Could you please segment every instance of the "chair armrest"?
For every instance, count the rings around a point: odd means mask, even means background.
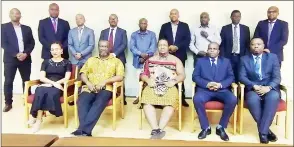
[[[287,89],[286,85],[284,85],[280,84],[280,90],[285,92],[286,101],[287,109],[288,107],[289,102],[288,98]]]
[[[119,87],[123,86],[123,81],[119,82],[114,82],[113,84],[113,88],[116,89]]]
[[[42,83],[41,82],[38,78],[38,80],[34,80],[26,81],[25,83],[25,87],[28,88],[32,86],[34,86]]]
[[[237,91],[238,85],[236,83],[232,83],[231,85],[233,94],[237,97]]]
[[[68,87],[74,85],[75,81],[75,79],[70,79],[72,80],[68,80],[64,82],[64,90],[67,90]]]
[[[77,87],[78,88],[82,86],[82,81],[76,81],[75,83],[74,81],[75,87]]]
[[[239,103],[240,101],[240,107],[243,108],[244,106],[244,93],[245,85],[239,82],[240,91],[241,91],[240,99]]]

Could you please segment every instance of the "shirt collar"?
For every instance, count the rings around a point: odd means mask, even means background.
[[[117,26],[113,28],[111,27],[109,27],[110,31],[112,30],[110,29],[115,29],[112,31],[116,31],[117,30]]]
[[[17,26],[15,26],[11,23],[13,26],[14,27],[21,27],[21,26],[20,22]]]
[[[272,21],[272,23],[275,23],[277,19],[274,19],[276,20]],[[268,18],[268,22],[271,23],[271,22]]]
[[[81,27],[82,31],[85,27],[85,25],[84,25]],[[78,29],[80,28],[79,26]]]
[[[147,29],[145,32],[141,32],[139,29],[137,32],[139,34],[144,34],[144,33],[148,34],[149,32]]]
[[[205,28],[208,27],[206,28],[210,28],[211,27],[209,23]],[[199,28],[204,28],[200,23]]]
[[[179,24],[179,20],[176,24],[172,22],[170,22],[172,26],[173,25],[177,26]]]
[[[257,56],[252,54],[252,55],[254,59],[255,61]],[[260,54],[259,56],[261,60],[262,59],[262,55],[264,54]]]
[[[52,22],[54,18],[52,17],[50,17],[50,18]],[[56,20],[57,21],[58,21],[58,17],[54,19]]]
[[[215,62],[217,62],[218,57],[219,56],[215,57]],[[211,56],[210,58],[209,56],[210,62],[212,60]]]
[[[240,24],[238,22],[237,27],[238,29],[240,25]],[[235,24],[232,23],[232,27],[235,27]]]
[[[108,57],[103,60],[107,60],[113,58],[114,58],[114,57],[113,53],[110,53]],[[102,60],[99,55],[95,57],[98,58],[100,60]]]

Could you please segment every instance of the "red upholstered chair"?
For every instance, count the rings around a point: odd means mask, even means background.
[[[217,112],[219,113],[223,111],[224,105],[224,104],[218,101],[210,101],[205,104],[206,112]],[[234,111],[232,115],[233,119],[232,121],[233,125],[233,134],[237,134],[236,133],[237,126],[236,128],[237,120],[237,106],[236,106]],[[192,126],[192,132],[194,132],[196,131],[195,124],[196,124],[195,119],[195,108],[193,107],[191,107],[192,112],[191,110]],[[232,86],[231,84],[233,94],[237,97],[237,84],[233,83],[232,82]],[[192,86],[192,101],[193,101],[195,93],[196,82],[195,84],[193,81]]]
[[[78,72],[77,73],[78,69],[79,68],[74,65],[72,65],[72,70],[70,80],[64,83],[64,89],[63,96],[60,97],[60,101],[62,106],[63,112],[64,121],[64,125],[67,129],[68,125],[68,103],[69,101],[73,101],[74,97],[73,95],[74,93],[74,83],[77,78]],[[34,99],[34,94],[29,95],[29,88],[36,85],[41,84],[41,81],[39,80],[33,80],[25,82],[24,98],[25,110],[25,117],[26,123],[29,119],[29,111],[32,103]],[[29,125],[26,126],[29,127]]]
[[[280,86],[280,90],[285,92],[285,99],[284,101],[281,97],[276,113],[276,125],[278,125],[278,119],[279,115],[285,115],[285,138],[288,138],[289,120],[288,109],[289,101],[287,97],[287,89],[285,86],[281,85]],[[244,93],[245,85],[241,83],[240,82],[239,87],[241,91],[241,95],[240,99],[238,103],[239,114],[238,116],[239,124],[238,128],[239,132],[239,134],[242,134],[243,132],[244,110],[247,111],[247,110],[249,111],[246,103],[244,103]]]
[[[123,87],[124,86],[123,82],[115,82],[114,84],[113,82],[112,98],[109,102],[107,108],[106,106],[106,110],[112,110],[113,120],[112,125],[112,129],[115,130],[116,130],[116,120],[118,105],[117,107],[118,103],[121,107],[121,117],[123,120],[124,116],[124,102],[123,98],[124,94]],[[74,95],[74,103],[75,103],[74,107],[74,111],[76,127],[80,126],[79,125],[78,112],[77,103],[79,92],[78,94],[79,89],[82,85],[82,81],[77,81],[75,82]]]

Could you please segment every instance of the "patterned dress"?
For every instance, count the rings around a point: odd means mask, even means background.
[[[174,86],[170,88],[165,85],[164,83],[169,81],[174,80],[177,75],[176,72],[176,64],[175,62],[171,62],[157,61],[147,60],[145,63],[143,71],[140,75],[145,75],[149,77],[150,78],[155,79],[156,86],[151,88],[146,84],[148,83],[144,83],[143,88],[141,100],[139,104],[140,109],[142,105],[143,104],[147,104],[165,106],[169,105],[175,108],[178,106],[178,89]]]

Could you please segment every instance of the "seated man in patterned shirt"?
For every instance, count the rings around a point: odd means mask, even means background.
[[[80,122],[78,129],[71,134],[78,136],[92,136],[91,134],[92,130],[96,124],[102,112],[103,112],[112,96],[112,84],[115,82],[121,82],[124,77],[124,67],[121,61],[110,53],[109,48],[109,42],[104,40],[100,40],[98,44],[99,50],[99,56],[89,58],[86,62],[82,68],[80,72],[82,81],[86,84],[82,88],[82,92],[79,96],[77,103],[78,109],[79,122]]]

